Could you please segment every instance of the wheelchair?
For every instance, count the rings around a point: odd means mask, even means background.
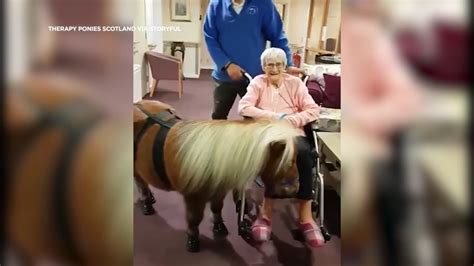
[[[313,185],[312,192],[313,196],[312,205],[312,213],[315,220],[319,220],[319,227],[326,243],[331,240],[331,235],[324,224],[324,177],[321,171],[320,153],[319,150],[318,139],[316,133],[319,129],[315,121],[308,124],[304,128],[305,134],[312,148],[312,152],[314,156],[315,164],[313,168]],[[238,232],[239,235],[246,240],[251,240],[251,228],[252,222],[246,215],[248,212],[246,204],[246,195],[245,188],[236,194],[234,190],[234,201],[236,205]],[[264,186],[258,176],[255,181],[255,182],[258,187],[263,188]],[[302,79],[305,85],[308,79],[308,76],[304,76]],[[252,79],[250,75],[243,73],[250,80]]]
[[[315,220],[319,220],[319,226],[326,243],[331,239],[331,235],[324,224],[324,178],[320,168],[320,155],[318,149],[318,141],[316,136],[316,132],[312,127],[312,123],[311,123],[304,127],[306,135],[312,145],[312,150],[315,160],[315,165],[313,168],[313,186],[312,191],[313,193],[312,210]],[[245,239],[249,239],[251,236],[251,229],[252,221],[246,217],[247,211],[245,189],[243,189],[238,195],[235,201],[236,205],[236,211],[238,215],[237,225],[238,223],[238,234]],[[258,187],[263,188],[264,186],[257,176],[255,182]]]

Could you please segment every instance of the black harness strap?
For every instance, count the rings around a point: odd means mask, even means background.
[[[164,160],[164,146],[166,137],[170,129],[162,127],[158,132],[155,138],[153,145],[153,160],[154,168],[159,177],[161,177],[161,180],[165,185],[168,189],[171,185],[169,179],[166,173],[165,165]]]
[[[177,123],[177,122],[182,119],[179,117],[170,110],[169,109],[165,111],[159,112],[155,114],[152,114],[145,109],[142,105],[138,104],[134,104],[136,107],[140,109],[143,113],[147,115],[147,117],[151,119],[156,123],[164,127],[169,129]]]
[[[151,125],[155,124],[159,124],[161,127],[158,132],[155,138],[152,149],[153,157],[153,162],[155,171],[158,175],[165,186],[170,187],[171,185],[168,177],[166,171],[164,160],[164,146],[167,135],[171,127],[175,125],[181,119],[170,110],[163,111],[155,114],[152,114],[146,110],[139,104],[135,104],[141,111],[147,115],[147,119],[145,124],[138,134],[135,140],[134,145],[134,159],[136,159],[136,153],[138,145],[142,137],[146,131]]]

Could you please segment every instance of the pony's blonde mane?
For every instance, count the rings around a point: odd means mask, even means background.
[[[271,143],[280,142],[285,145],[279,164],[275,172],[289,168],[295,155],[294,138],[300,133],[286,122],[256,121],[248,123],[240,121],[233,121],[215,120],[209,121],[185,122],[183,126],[179,128],[177,133],[178,139],[177,144],[179,148],[176,157],[180,166],[180,174],[177,189],[185,193],[194,193],[204,188],[208,191],[220,191],[244,187],[250,178],[255,177],[260,173],[269,156],[269,148]]]

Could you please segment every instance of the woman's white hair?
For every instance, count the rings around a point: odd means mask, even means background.
[[[268,48],[262,53],[260,58],[261,62],[261,66],[264,67],[268,61],[281,62],[283,63],[285,68],[286,68],[287,64],[287,59],[285,51],[279,48],[271,47],[272,48]]]

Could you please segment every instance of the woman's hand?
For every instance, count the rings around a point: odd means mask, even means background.
[[[284,116],[279,119],[282,120],[283,120],[287,122],[292,125],[292,126],[297,127],[296,120],[295,122],[294,116],[290,115],[286,115],[286,113]]]
[[[288,115],[284,113],[280,113],[276,115],[278,115],[278,120],[283,121],[284,121],[295,127],[297,126],[295,118],[293,115]]]

